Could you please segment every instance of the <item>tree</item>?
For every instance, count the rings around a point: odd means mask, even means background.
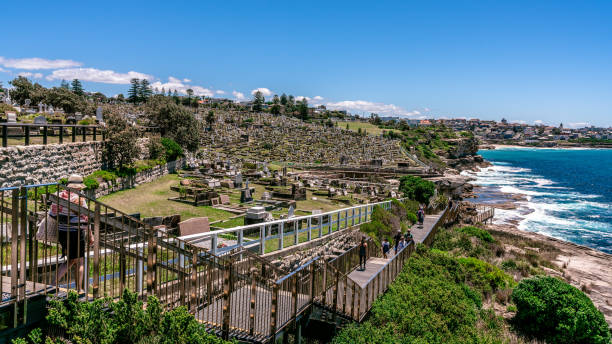
[[[279,115],[281,112],[281,108],[280,104],[273,104],[270,108],[270,113],[275,115]]]
[[[84,95],[84,91],[83,87],[81,83],[78,79],[73,79],[72,83],[71,84],[71,88],[72,92],[79,96],[83,96]]]
[[[125,98],[123,94],[121,93],[117,95],[117,100],[121,102],[124,102],[125,100]]]
[[[278,95],[275,94],[273,97],[272,103],[275,104],[280,104],[280,97],[279,99]]]
[[[136,142],[139,135],[137,130],[133,127],[120,115],[110,113],[105,116],[106,126],[104,130],[105,138],[103,152],[103,159],[108,169],[122,169],[129,166],[139,157],[140,149]]]
[[[153,125],[159,127],[162,136],[170,138],[174,140],[187,150],[194,152],[199,148],[200,132],[200,127],[198,122],[192,113],[182,106],[172,102],[161,96],[153,96],[149,102],[147,112],[151,114],[151,121]]]
[[[68,89],[63,87],[53,87],[47,91],[45,99],[45,103],[49,104],[56,108],[60,108],[64,110],[67,114],[72,114],[82,108],[85,103],[83,99]]]
[[[295,106],[295,99],[293,95],[289,95],[287,102],[288,104],[293,106],[294,104]]]
[[[146,102],[149,97],[153,94],[149,81],[146,79],[141,79],[138,91],[138,97],[141,102]]]
[[[298,102],[298,109],[300,117],[303,120],[307,120],[309,116],[309,112],[308,103],[306,98],[303,98],[302,100]]]
[[[70,86],[68,82],[64,79],[62,79],[60,86],[62,88],[66,89],[70,89]]]
[[[263,92],[257,91],[254,95],[253,106],[253,110],[257,112],[262,111],[264,102],[265,102],[265,99],[262,93]]]
[[[215,116],[213,111],[211,109],[207,114],[205,119],[209,127],[211,127],[215,120]]]
[[[287,96],[285,93],[283,93],[280,98],[280,102],[282,106],[286,105],[288,101]]]
[[[128,102],[135,104],[139,102],[140,92],[140,83],[139,79],[135,78],[134,78],[129,81],[131,85],[128,91]]]
[[[421,203],[427,203],[433,195],[435,191],[435,185],[432,181],[425,180],[417,176],[404,176],[400,178],[400,182],[399,191],[404,193],[404,196],[410,199],[415,200]]]

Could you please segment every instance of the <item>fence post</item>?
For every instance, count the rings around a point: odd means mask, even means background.
[[[97,127],[94,127],[93,130],[93,141],[97,141]]]
[[[22,298],[24,303],[23,318],[23,324],[25,324],[27,319],[26,279],[27,280],[26,272],[27,274],[26,257],[26,251],[28,224],[27,193],[27,189],[22,186],[19,191],[21,197],[20,222],[21,229],[20,238],[20,264],[21,268],[19,271],[20,277],[20,288],[21,290],[20,295]]]
[[[4,125],[2,127],[2,145],[3,147],[7,147],[8,145],[8,132],[7,127],[8,126]]]
[[[150,295],[155,295],[156,291],[156,269],[157,247],[157,242],[156,233],[154,230],[150,230],[148,234],[148,248],[147,252],[148,256],[147,263],[147,293]]]
[[[25,126],[25,144],[27,147],[30,143],[30,128],[29,126]]]
[[[337,312],[338,308],[338,296],[340,288],[339,287],[339,273],[336,269],[335,274],[335,278],[333,290],[333,308],[334,312]]]
[[[270,327],[271,332],[270,335],[274,337],[276,332],[277,322],[277,307],[278,301],[279,287],[277,283],[274,283],[273,288],[271,304],[271,320],[270,325],[271,323],[271,329]]]
[[[81,127],[82,135],[82,141],[85,142],[87,141],[86,135],[87,133],[87,128],[85,127]]]
[[[189,305],[189,307],[195,311],[195,310],[199,303],[198,298],[197,278],[198,272],[197,265],[198,267],[198,251],[196,247],[192,247],[192,256],[191,277],[191,295]]]
[[[64,127],[62,126],[60,126],[59,129],[60,129],[59,134],[59,143],[62,144],[63,142]]]
[[[313,262],[310,266],[311,284],[311,302],[313,302],[315,298],[315,275],[314,264]]]
[[[299,281],[298,274],[301,272],[297,272],[293,277],[294,281],[292,284],[292,297],[293,311],[293,315],[294,321],[296,321],[298,309],[298,302],[297,291],[298,279]]]
[[[260,254],[265,254],[265,246],[266,236],[265,229],[265,225],[264,225],[260,227]]]
[[[19,219],[19,190],[15,189],[12,192],[12,220],[11,261],[11,297],[14,303],[14,327],[17,327],[18,323],[18,308],[17,304],[18,290],[17,288],[18,284],[18,273],[19,269],[18,264],[18,241],[19,237],[18,233]]]
[[[73,126],[71,127],[72,131],[71,129],[71,134],[72,142],[76,142],[76,126]]]
[[[100,264],[100,204],[96,202],[95,206],[94,215],[94,251],[93,274],[93,287],[92,285],[94,299],[99,297],[99,286]]]
[[[225,265],[223,285],[223,314],[222,333],[222,337],[225,341],[229,339],[229,335],[231,315],[231,303],[232,281],[232,262],[230,261]]]
[[[278,243],[278,250],[282,250],[284,246],[284,222],[282,222],[278,224],[278,238],[279,236]]]
[[[48,141],[48,127],[46,124],[43,128],[43,145],[47,145]]]
[[[251,286],[250,301],[249,322],[249,334],[252,336],[254,333],[255,319],[256,295],[257,295],[256,288],[256,280],[255,275],[251,275]]]

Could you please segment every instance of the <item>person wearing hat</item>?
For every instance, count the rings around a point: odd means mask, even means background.
[[[74,208],[69,207],[58,204],[52,204],[48,214],[56,220],[58,228],[58,240],[62,247],[62,257],[67,257],[69,263],[64,263],[58,268],[57,275],[57,281],[61,280],[66,273],[73,265],[78,264],[76,282],[77,290],[81,290],[81,283],[83,280],[84,269],[83,258],[85,254],[86,244],[86,238],[89,245],[93,245],[93,236],[88,221],[88,217],[78,210],[77,205],[87,209],[87,202],[85,197],[78,194],[87,187],[83,183],[83,177],[77,174],[73,174],[68,178],[68,182],[65,189],[61,190],[59,197],[75,204]]]

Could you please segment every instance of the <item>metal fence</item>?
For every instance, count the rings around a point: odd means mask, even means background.
[[[103,132],[102,127],[95,125],[52,124],[11,123],[0,123],[0,129],[2,140],[2,147],[7,147],[10,145],[28,145],[33,144],[64,143],[65,141],[76,142],[96,141],[100,138],[103,139]],[[13,138],[13,142],[8,141]]]

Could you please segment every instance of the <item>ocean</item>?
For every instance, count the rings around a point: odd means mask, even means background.
[[[462,174],[475,177],[473,184],[479,186],[474,190],[479,197],[473,201],[479,203],[498,204],[515,201],[519,208],[509,210],[497,209],[494,224],[514,223],[522,230],[535,232],[589,247],[612,254],[612,149],[562,149],[516,148],[505,148],[478,151],[481,155],[494,165],[477,172],[463,172]]]

